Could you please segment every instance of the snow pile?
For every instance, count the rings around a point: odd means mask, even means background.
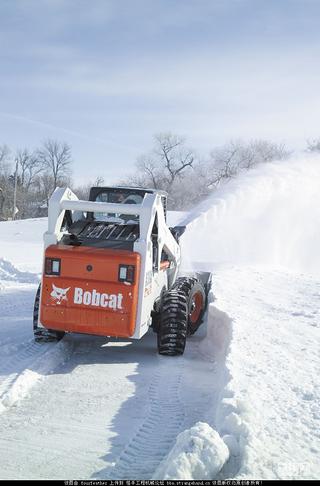
[[[39,277],[33,273],[27,272],[21,272],[16,268],[8,261],[0,257],[0,280],[15,281],[21,283],[39,283]]]
[[[159,466],[153,475],[153,479],[191,479],[195,480],[200,479],[214,479],[229,458],[229,452],[228,448],[217,432],[206,423],[198,422],[191,428],[179,434],[175,444],[168,456]]]
[[[201,341],[199,347],[201,354],[207,359],[214,362],[216,367],[220,367],[219,374],[222,378],[220,385],[221,389],[220,395],[215,413],[215,425],[219,433],[222,437],[229,450],[230,455],[229,460],[224,469],[223,473],[229,477],[233,475],[238,471],[244,444],[248,433],[247,428],[241,417],[241,406],[235,397],[235,393],[231,379],[232,377],[229,359],[230,348],[232,341],[232,335],[233,327],[231,318],[226,313],[221,311],[211,302],[208,309],[207,332],[206,338]]]
[[[47,228],[47,218],[42,218],[38,219],[32,219],[0,222],[0,257],[14,263],[15,267],[24,272],[32,272],[36,273],[41,271],[43,248],[43,235]]]
[[[185,267],[192,267],[194,262],[206,262],[236,264],[263,264],[320,274],[320,193],[319,189],[320,171],[320,159],[315,157],[298,160],[290,160],[285,162],[265,164],[245,173],[221,187],[206,201],[199,206],[185,221],[190,223],[186,232],[182,237],[182,252]]]

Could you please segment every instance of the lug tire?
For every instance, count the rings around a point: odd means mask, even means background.
[[[192,277],[179,277],[172,288],[175,289],[185,294],[187,300],[188,312],[187,335],[193,335],[197,330],[203,321],[203,316],[206,309],[207,303],[207,299],[205,290],[204,286],[201,281],[196,278]]]
[[[188,311],[187,302],[185,294],[176,290],[170,290],[163,294],[158,333],[158,350],[159,354],[172,356],[177,355],[182,355],[184,352],[186,341],[187,331]]]

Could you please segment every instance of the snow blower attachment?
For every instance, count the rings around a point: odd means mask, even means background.
[[[42,280],[36,296],[34,310],[34,334],[37,341],[59,340],[68,332],[140,339],[151,326],[158,336],[158,350],[160,354],[175,355],[184,353],[186,336],[194,333],[201,323],[207,303],[207,297],[211,282],[211,273],[202,272],[196,275],[179,277],[180,253],[179,239],[185,228],[181,227],[169,228],[166,223],[166,192],[136,188],[113,188],[93,187],[90,192],[89,201],[80,201],[70,189],[57,188],[49,201],[48,230],[44,235],[44,256]]]

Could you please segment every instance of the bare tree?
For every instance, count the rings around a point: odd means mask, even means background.
[[[40,204],[44,203],[48,204],[51,195],[53,191],[54,184],[52,175],[51,174],[47,172],[43,172],[36,177],[35,184],[35,188],[37,195],[37,199]]]
[[[104,177],[100,175],[98,175],[94,181],[92,185],[92,186],[96,187],[100,187],[104,186],[105,182],[104,181]]]
[[[247,161],[245,155],[243,158],[242,167],[249,168],[254,165],[261,163],[275,161],[279,161],[284,160],[289,158],[292,152],[287,149],[285,145],[281,143],[277,143],[267,140],[258,140],[260,139],[251,141],[248,145],[244,147],[244,152],[247,152],[248,156]]]
[[[105,185],[104,184],[104,178],[101,176],[97,176],[95,180],[91,182],[86,183],[86,184],[73,187],[73,190],[77,197],[82,200],[86,200],[88,199],[91,187],[96,187]]]
[[[171,133],[161,133],[154,136],[155,145],[152,151],[139,157],[136,164],[137,170],[136,174],[132,175],[125,179],[124,183],[131,185],[138,185],[151,187],[165,190],[169,192],[171,188],[177,180],[182,180],[188,170],[192,169],[195,162],[195,156],[194,152],[186,147],[184,138],[178,136]]]
[[[3,144],[5,145],[0,145],[0,175],[4,175],[3,174],[8,172],[10,164],[10,150],[7,145]]]
[[[35,200],[35,193],[34,189],[38,175],[43,171],[43,168],[35,153],[30,152],[27,148],[17,150],[15,160],[18,165],[17,190],[17,206],[19,210],[19,217],[22,218],[29,217],[32,213]]]
[[[43,144],[42,148],[37,151],[37,158],[43,169],[52,179],[52,191],[56,188],[58,184],[64,183],[71,173],[71,165],[72,159],[70,146],[66,143],[57,141],[52,139],[48,139]]]
[[[0,222],[2,218],[3,220],[3,210],[5,199],[4,193],[2,188],[0,186]]]
[[[211,153],[208,165],[208,172],[211,173],[211,183],[215,185],[219,183],[222,179],[229,179],[237,175],[241,169],[249,169],[258,164],[279,160],[287,159],[292,154],[283,144],[279,144],[266,140],[253,140],[247,143],[240,140],[236,141],[233,140],[222,146],[214,149]]]
[[[222,179],[228,179],[236,175],[239,169],[239,153],[241,145],[238,142],[232,141],[222,147],[218,147],[211,151],[210,158],[209,166],[211,174],[210,181],[211,184],[216,184]]]
[[[156,145],[155,150],[155,154],[157,154],[161,162],[161,164],[165,169],[169,187],[173,184],[176,179],[180,177],[187,168],[192,168],[195,158],[193,151],[185,147],[185,139],[170,133],[163,133],[155,136]]]
[[[314,153],[319,153],[320,151],[320,138],[316,139],[310,140],[307,140],[307,152]]]
[[[15,164],[18,168],[17,172],[12,173],[12,153],[6,145],[0,145],[0,184],[1,192],[0,217],[4,219],[12,216],[13,202],[14,200],[19,210],[18,217],[20,218],[31,217],[37,214],[39,208],[44,206],[56,186],[60,184],[67,185],[70,183],[71,151],[68,144],[59,142],[54,140],[48,140],[42,144],[41,148],[33,152],[26,148],[17,150],[15,158]]]
[[[155,160],[152,155],[143,155],[138,158],[136,165],[137,169],[137,173],[132,177],[132,183],[141,186],[147,186],[152,187],[156,189],[162,189],[165,183],[163,176],[163,172],[159,163],[159,161]],[[130,182],[130,176],[129,179]]]
[[[37,176],[39,174],[44,170],[41,162],[38,158],[36,153],[31,153],[27,148],[18,150],[16,155],[16,159],[18,163],[19,171],[20,183],[22,187],[28,191],[33,183],[34,183]]]
[[[3,144],[4,145],[0,145],[0,186],[1,190],[0,197],[0,219],[5,219],[8,214],[8,206],[10,199],[11,188],[9,179],[10,175],[10,165],[11,167],[10,158],[11,152],[7,145]]]

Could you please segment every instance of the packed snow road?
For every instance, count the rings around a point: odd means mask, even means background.
[[[199,346],[203,333],[189,341],[186,356],[174,360],[156,355],[156,335],[150,332],[143,340],[134,342],[75,335],[66,337],[59,343],[38,344],[33,342],[30,326],[35,287],[27,288],[18,286],[14,289],[2,290],[1,300],[3,311],[1,318],[2,341],[0,367],[1,371],[0,402],[3,412],[0,416],[0,448],[1,478],[138,478],[150,478],[155,469],[173,445],[178,433],[194,424],[199,419],[208,421],[207,413],[215,406],[220,384],[220,377],[215,364],[202,355]],[[216,379],[212,381],[212,373],[217,373]]]

